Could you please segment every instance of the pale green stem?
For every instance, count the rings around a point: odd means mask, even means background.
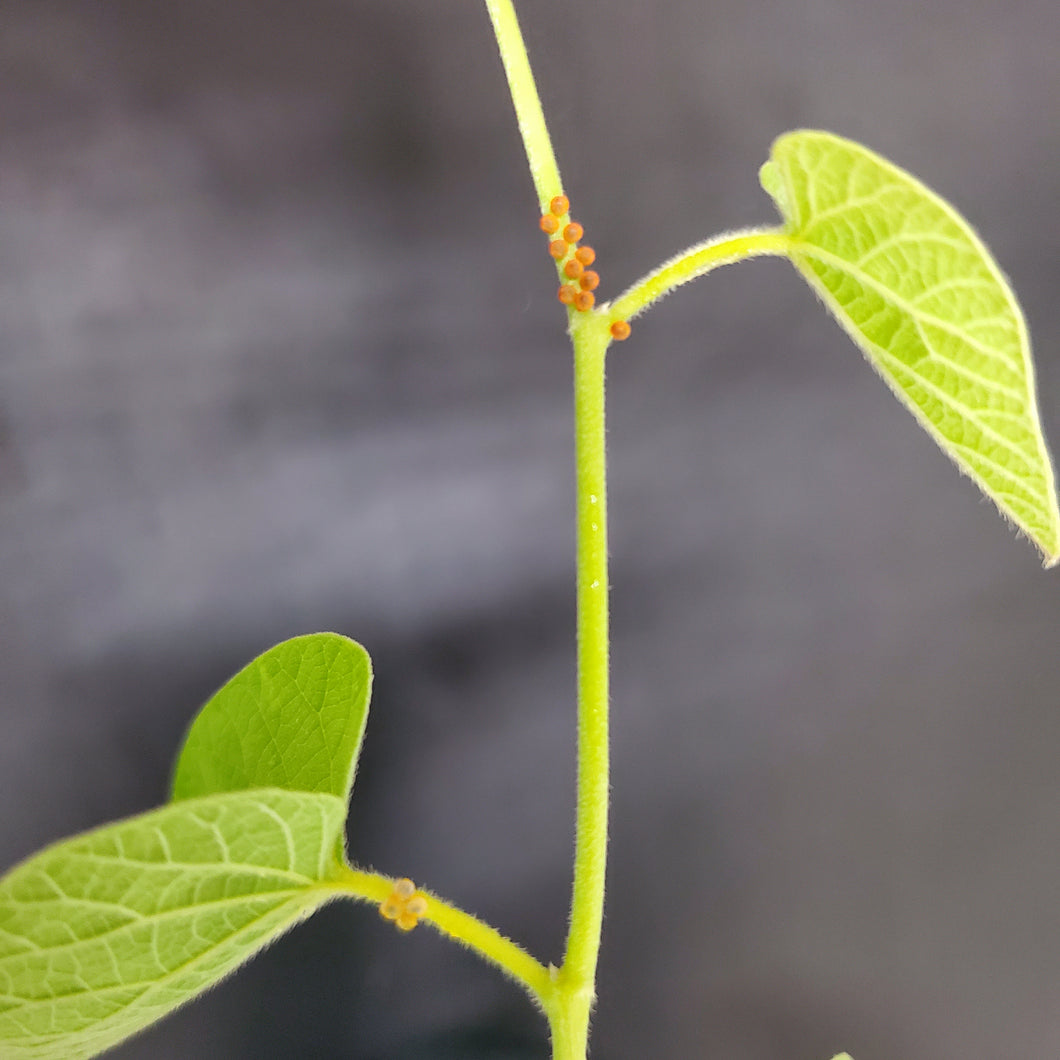
[[[420,889],[427,900],[427,910],[421,922],[432,926],[442,934],[455,939],[498,967],[525,988],[535,1002],[545,1008],[549,1003],[554,992],[554,983],[548,969],[519,946],[488,925],[430,892]],[[321,885],[344,895],[379,905],[390,896],[396,879],[381,874],[341,866],[334,878]]]
[[[757,228],[726,233],[689,248],[662,264],[601,310],[607,313],[609,320],[631,320],[677,287],[722,266],[755,256],[772,255],[787,256],[790,252],[790,239],[781,228],[767,229]]]
[[[544,213],[552,198],[562,193],[562,182],[522,35],[511,0],[484,0],[492,23],[510,89],[518,124],[541,209]]]
[[[576,845],[569,932],[564,963],[543,1003],[551,1028],[554,1060],[585,1060],[590,1012],[595,995],[595,980],[603,913],[609,796],[608,699],[609,674],[608,583],[606,517],[604,363],[610,337],[604,313],[568,313],[574,352],[577,526],[578,751]],[[485,0],[495,31],[542,213],[553,197],[563,192],[560,176],[525,47],[511,0]]]
[[[583,1060],[587,1044],[589,1017],[595,994],[595,980],[603,917],[608,829],[609,793],[609,597],[605,421],[605,353],[610,340],[604,315],[578,314],[581,319],[573,322],[577,533],[578,746],[576,846],[570,922],[565,959],[559,974],[559,989],[566,1003],[560,1026],[553,1017],[554,1060],[567,1056],[556,1047],[560,1027],[569,1038],[570,1060]]]
[[[576,846],[569,931],[563,965],[558,971],[550,968],[543,983],[540,964],[514,972],[514,954],[523,952],[505,939],[499,952],[491,934],[489,948],[471,940],[464,924],[444,928],[520,979],[543,1006],[552,1032],[553,1060],[585,1060],[601,933],[605,886],[609,797],[608,694],[609,684],[609,641],[604,369],[612,322],[634,317],[677,286],[720,265],[758,254],[785,254],[789,243],[781,230],[750,230],[724,236],[686,251],[650,274],[610,305],[592,311],[567,313],[574,354],[577,534],[578,749]],[[542,213],[548,210],[551,199],[562,192],[560,176],[525,47],[511,0],[485,0],[494,28]]]

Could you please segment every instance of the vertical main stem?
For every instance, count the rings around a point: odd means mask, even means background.
[[[609,336],[607,320],[597,313],[569,314],[574,355],[577,533],[578,763],[577,770],[576,846],[569,931],[563,966],[552,974],[550,989],[540,996],[552,1033],[553,1060],[585,1060],[602,925],[607,849],[609,790],[608,704],[609,670],[608,561],[607,553],[604,368]],[[512,0],[485,0],[499,46],[540,207],[545,212],[551,199],[563,192],[560,176]]]
[[[583,1060],[587,1044],[589,1017],[595,994],[595,981],[604,906],[609,797],[609,738],[608,734],[609,638],[605,413],[605,333],[595,326],[573,327],[574,358],[577,538],[578,754],[576,849],[569,934],[564,962],[559,974],[558,994],[565,1001],[561,1034],[552,1015],[554,1060]]]

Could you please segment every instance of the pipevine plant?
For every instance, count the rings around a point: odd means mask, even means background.
[[[684,250],[610,302],[596,305],[595,254],[571,215],[511,0],[486,0],[523,140],[573,345],[577,505],[578,792],[572,898],[566,951],[558,965],[542,963],[492,927],[412,881],[357,868],[345,849],[345,818],[367,717],[372,671],[366,650],[343,636],[324,632],[287,640],[251,662],[206,703],[187,731],[166,806],[57,843],[18,865],[0,880],[0,1056],[5,1060],[85,1060],[126,1039],[202,992],[324,904],[343,897],[370,903],[401,932],[426,924],[477,952],[521,985],[547,1018],[554,1060],[586,1060],[603,909],[608,818],[608,586],[603,368],[610,343],[630,337],[631,321],[675,288],[720,266],[762,254],[788,257],[898,398],[955,463],[1041,551],[1048,567],[1060,560],[1060,523],[1053,472],[1039,422],[1028,336],[1021,309],[994,259],[964,218],[917,179],[863,146],[822,131],[795,131],[779,137],[759,177],[782,217],[782,225],[731,232]]]

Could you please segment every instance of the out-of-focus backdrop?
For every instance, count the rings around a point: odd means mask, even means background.
[[[182,732],[201,700],[260,649],[295,633],[331,628],[361,639],[376,660],[377,686],[351,818],[351,852],[360,862],[417,879],[491,920],[548,961],[561,953],[572,839],[574,682],[569,357],[524,159],[483,5],[475,0],[6,1],[0,4],[0,866],[66,834],[159,804]],[[859,1060],[1033,1060],[1060,1055],[1060,584],[921,434],[784,262],[759,260],[686,287],[639,323],[610,361],[614,592],[614,851],[593,1057],[823,1060],[845,1047]],[[1054,0],[580,0],[525,0],[519,5],[575,213],[598,252],[605,298],[683,246],[722,229],[774,219],[755,176],[774,136],[793,126],[824,127],[863,140],[936,186],[977,223],[1023,298],[1035,340],[1045,427],[1060,444],[1060,11]],[[331,907],[210,995],[113,1054],[123,1059],[420,1060],[547,1057],[543,1023],[513,986],[426,930],[401,938],[368,908]]]

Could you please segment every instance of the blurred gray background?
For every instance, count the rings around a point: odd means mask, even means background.
[[[376,660],[377,690],[351,816],[351,852],[360,862],[425,882],[555,961],[561,952],[573,834],[573,504],[568,347],[524,161],[484,8],[478,0],[106,0],[5,0],[0,22],[0,866],[68,833],[159,804],[182,732],[201,700],[253,655],[288,635],[331,628],[361,639]],[[753,261],[684,289],[639,323],[610,361],[615,690],[613,855],[593,1057],[825,1060],[844,1047],[859,1060],[1039,1060],[1060,1055],[1060,651],[1060,584],[921,434],[783,261]],[[815,125],[863,140],[921,175],[975,220],[1022,295],[1035,339],[1045,426],[1060,445],[1060,6],[1053,0],[580,0],[525,0],[519,5],[574,209],[597,252],[607,298],[682,246],[725,228],[774,220],[755,176],[775,134]],[[546,1058],[544,1025],[515,987],[426,930],[401,938],[368,908],[331,907],[209,996],[112,1054],[125,1060],[184,1058]]]

